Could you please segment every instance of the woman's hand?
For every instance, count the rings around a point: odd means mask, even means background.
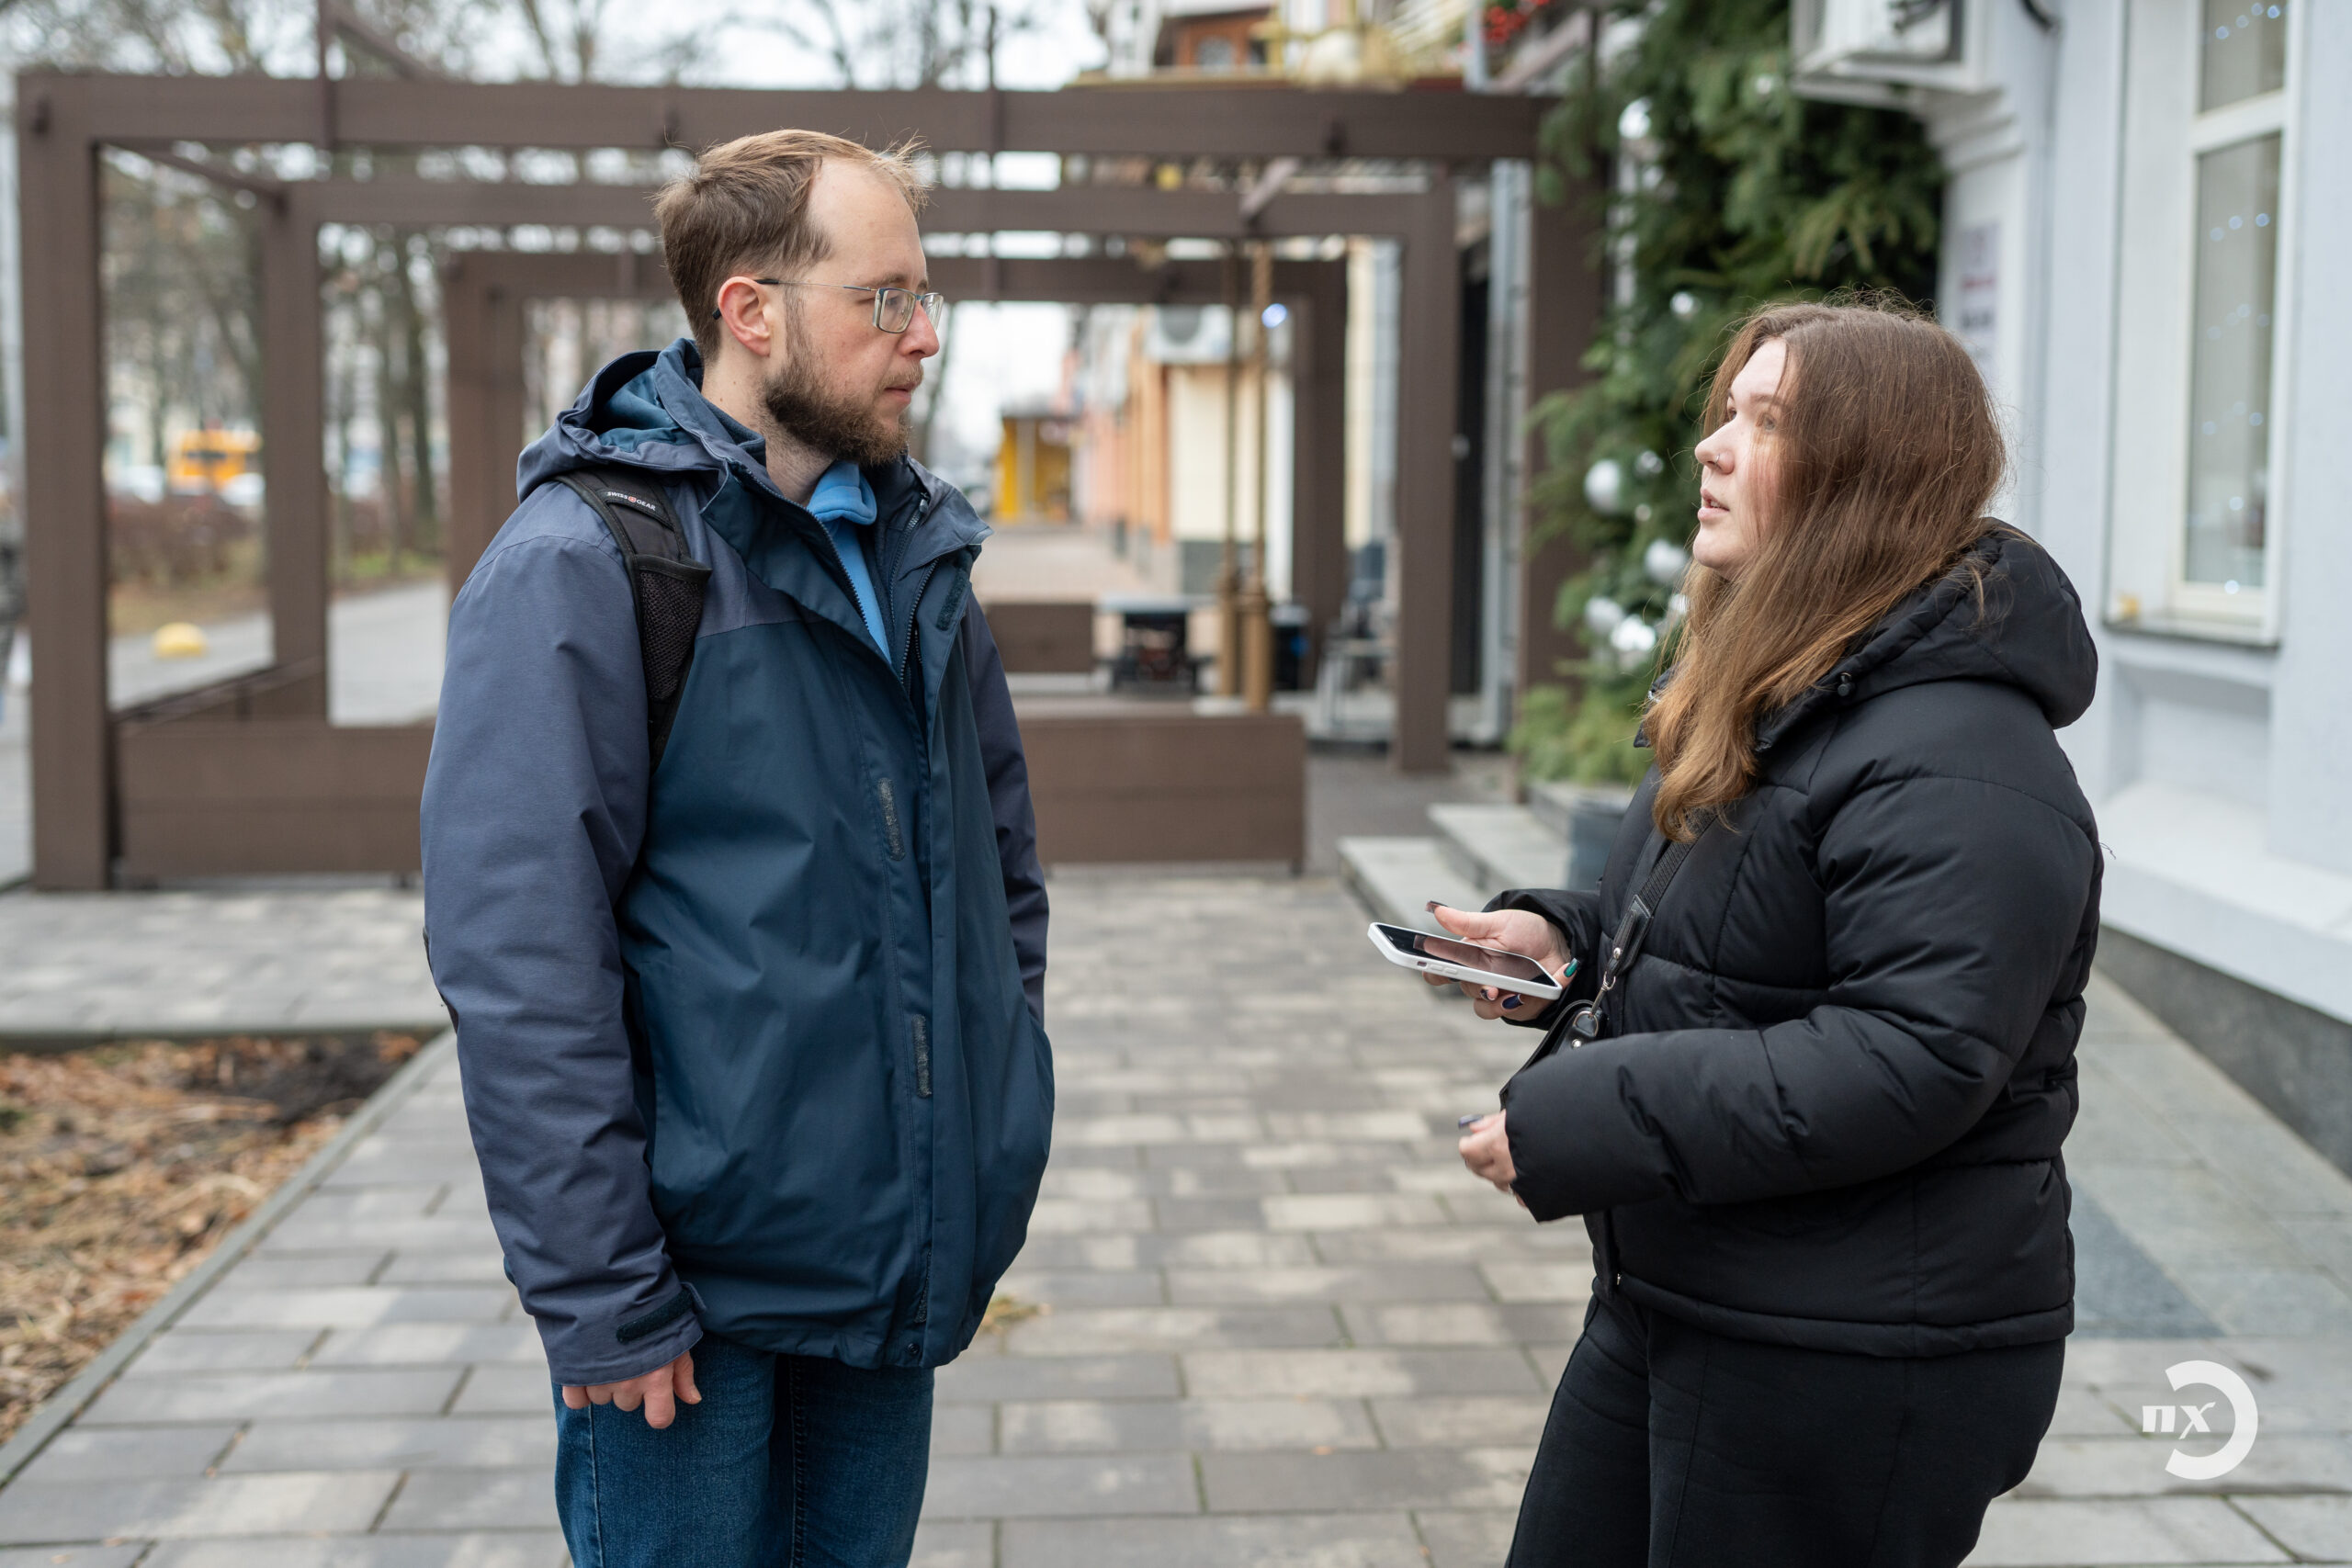
[[[1505,1192],[1513,1194],[1511,1185],[1516,1176],[1506,1132],[1506,1113],[1498,1111],[1473,1122],[1459,1142],[1459,1149],[1464,1163],[1471,1172]]]
[[[1433,903],[1428,908],[1443,928],[1464,940],[1526,955],[1556,979],[1571,959],[1560,931],[1540,916],[1526,910],[1465,911]],[[1495,987],[1424,974],[1423,978],[1433,987],[1458,983],[1479,1018],[1490,1020],[1510,1016],[1529,1017],[1547,1004],[1547,998],[1527,998]]]

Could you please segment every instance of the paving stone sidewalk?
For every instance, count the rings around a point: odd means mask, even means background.
[[[943,1375],[920,1562],[926,1568],[1489,1568],[1500,1561],[1552,1384],[1581,1323],[1589,1264],[1580,1228],[1543,1226],[1462,1172],[1453,1152],[1455,1116],[1484,1108],[1529,1041],[1436,998],[1370,953],[1359,912],[1331,883],[1170,876],[1057,877],[1050,1013],[1060,1085],[1054,1166],[1010,1291],[1049,1310],[984,1339]],[[0,1568],[555,1568],[565,1560],[549,1502],[549,1390],[533,1332],[501,1275],[445,1043],[409,1099],[0,1494]],[[2071,1343],[2064,1401],[2035,1475],[1989,1519],[1979,1565],[2352,1562],[2352,1187],[2195,1055],[2102,984],[2085,1048],[2084,1119],[2074,1141],[2086,1329]],[[2241,1367],[2260,1396],[2263,1433],[2244,1467],[2220,1483],[2182,1483],[2164,1469],[2176,1439],[2139,1436],[2141,1405],[2177,1403],[2164,1369],[2195,1356]]]
[[[358,1031],[391,1027],[439,1029],[447,1023],[423,953],[423,897],[413,889],[320,881],[264,890],[83,894],[0,893],[0,1048],[137,1035]]]

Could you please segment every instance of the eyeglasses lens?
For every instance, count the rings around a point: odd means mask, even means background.
[[[876,290],[876,324],[882,331],[892,333],[903,333],[910,327],[916,310],[920,306],[935,329],[944,327],[945,303],[943,296],[935,292],[918,295],[905,289],[887,288]]]

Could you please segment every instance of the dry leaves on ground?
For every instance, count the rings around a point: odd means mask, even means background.
[[[409,1034],[285,1040],[239,1037],[186,1044],[155,1043],[102,1047],[68,1054],[0,1055],[0,1440],[12,1434],[34,1408],[147,1309],[317,1149],[421,1042]]]

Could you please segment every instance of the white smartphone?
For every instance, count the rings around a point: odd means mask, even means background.
[[[1501,991],[1546,999],[1556,998],[1578,965],[1573,958],[1557,982],[1531,958],[1507,951],[1377,921],[1368,928],[1368,937],[1380,953],[1399,966],[1472,984],[1493,987]]]

